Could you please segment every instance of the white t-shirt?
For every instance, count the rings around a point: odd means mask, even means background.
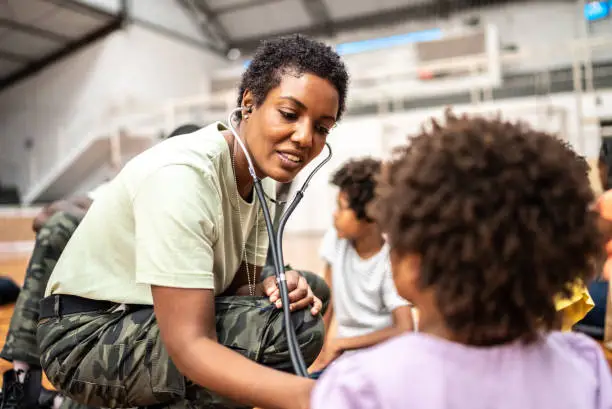
[[[335,317],[337,322],[337,331],[338,337],[343,338],[360,336],[389,327],[393,324],[392,313],[396,308],[410,304],[398,295],[392,276],[389,255],[389,248],[387,244],[375,255],[367,259],[362,259],[356,251],[350,241],[338,238],[336,230],[331,228],[324,236],[320,250],[321,257],[331,266],[332,274],[332,286],[333,292],[332,299]]]
[[[221,132],[225,129],[221,123],[214,123],[191,134],[180,135],[162,142],[133,158],[96,198],[61,255],[48,282],[46,294],[65,294],[120,303],[152,304],[151,285],[182,288],[214,289],[215,294],[219,294],[229,287],[243,259],[243,246],[246,246],[246,262],[260,267],[265,264],[268,247],[268,238],[264,217],[258,200],[248,203],[238,195],[229,147]],[[275,183],[270,177],[262,180],[263,187],[269,197],[275,198]],[[270,205],[270,212],[274,218],[274,207]]]

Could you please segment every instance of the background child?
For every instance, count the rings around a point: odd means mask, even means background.
[[[603,277],[608,281],[612,276],[612,190],[608,190],[601,195],[596,202],[595,209],[599,216],[598,223],[599,229],[602,234],[605,245],[606,260],[603,269]]]
[[[480,118],[455,117],[447,113],[447,124],[433,123],[433,128],[412,138],[409,145],[398,149],[384,174],[373,214],[389,238],[394,278],[398,293],[419,308],[419,333],[402,335],[381,345],[340,359],[322,375],[313,392],[311,408],[378,408],[469,409],[562,408],[600,409],[612,407],[612,378],[599,344],[582,334],[551,332],[556,317],[555,298],[559,293],[569,297],[574,283],[580,280],[586,283],[594,276],[594,262],[601,249],[596,213],[587,210],[594,197],[587,181],[587,165],[566,144],[547,134],[531,130],[524,125]]]
[[[324,317],[326,329],[326,342],[322,353],[314,367],[320,369],[326,366],[343,352],[360,349],[374,345],[413,328],[410,304],[397,294],[390,269],[389,250],[379,227],[367,214],[366,208],[374,197],[375,179],[381,168],[381,161],[370,158],[362,158],[347,162],[332,176],[331,183],[339,188],[337,199],[337,208],[334,214],[334,227],[328,231],[323,240],[320,252],[322,257],[326,262],[325,278],[332,291],[332,302]],[[334,315],[337,323],[337,337],[329,337],[329,329]]]

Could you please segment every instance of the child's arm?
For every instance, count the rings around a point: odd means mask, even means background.
[[[325,330],[325,334],[324,345],[319,355],[310,368],[313,371],[317,371],[322,369],[330,362],[327,362],[328,351],[327,349],[332,340],[329,335],[330,330],[334,315],[333,304],[332,300],[330,299],[327,309],[323,317],[323,321]],[[331,297],[333,297],[332,278],[332,270],[331,266],[328,262],[325,268],[324,275],[325,283],[329,286]]]
[[[411,305],[404,305],[393,310],[393,325],[389,327],[361,336],[346,338],[339,338],[333,341],[333,347],[339,353],[350,350],[366,348],[377,344],[383,342],[404,332],[412,331],[414,327],[412,316]]]
[[[333,303],[330,298],[326,312],[324,315],[323,319],[325,330],[326,337],[329,332],[332,321],[334,316]],[[332,276],[332,270],[331,266],[328,262],[325,268],[324,275],[324,279],[330,290],[331,297],[333,297]]]

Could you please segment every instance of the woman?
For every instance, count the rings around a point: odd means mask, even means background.
[[[164,406],[306,408],[312,382],[274,369],[291,370],[280,310],[266,307],[272,302],[279,308],[279,294],[274,277],[259,280],[268,247],[265,225],[244,155],[232,133],[217,122],[194,133],[178,136],[163,142],[131,160],[94,203],[60,257],[47,286],[47,297],[42,300],[38,336],[42,365],[51,383],[72,399],[96,407]],[[326,45],[297,35],[268,41],[260,47],[242,78],[238,99],[240,110],[238,132],[247,147],[267,195],[274,197],[273,181],[288,182],[323,150],[327,135],[344,112],[348,75],[338,55]],[[315,297],[305,278],[296,272],[286,272],[296,330],[307,365],[313,362],[322,347],[321,301]]]

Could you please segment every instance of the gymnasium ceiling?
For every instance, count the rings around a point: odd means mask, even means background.
[[[337,34],[360,29],[392,25],[400,22],[436,16],[444,16],[456,11],[481,6],[511,2],[516,0],[1,0],[0,5],[0,90],[36,73],[58,60],[119,29],[128,21],[138,23],[138,15],[131,16],[129,11],[145,8],[150,13],[156,14],[154,4],[159,4],[158,19],[164,19],[164,10],[174,7],[190,18],[199,32],[202,46],[226,57],[230,49],[238,49],[243,55],[250,53],[262,39],[277,35],[298,32],[315,36],[332,37]],[[170,22],[164,29],[169,34],[168,26],[173,27]]]
[[[120,28],[124,17],[120,13],[114,14],[75,0],[2,0],[0,4],[0,90],[39,71],[50,64],[95,41]]]
[[[313,36],[332,37],[339,33],[367,28],[393,25],[410,20],[416,20],[436,16],[445,17],[457,11],[478,7],[515,2],[520,0],[177,0],[187,9],[199,15],[204,31],[214,43],[222,47],[239,49],[243,54],[248,54],[264,39],[275,36],[297,32]]]

